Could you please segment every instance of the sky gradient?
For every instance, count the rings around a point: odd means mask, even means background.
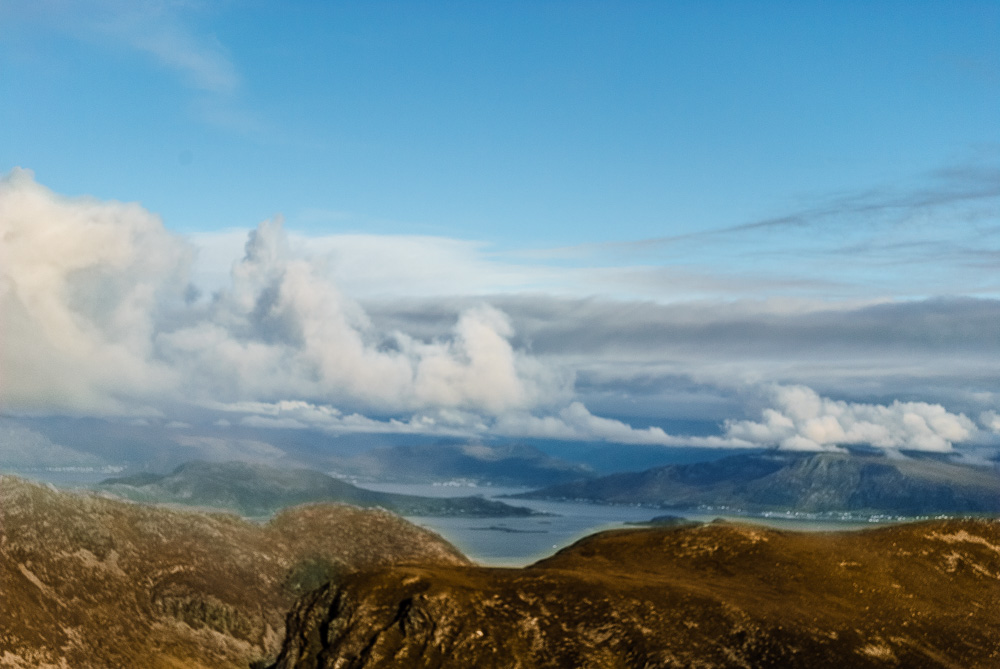
[[[867,6],[820,2],[242,3],[0,0],[0,309],[0,412],[10,423],[32,416],[89,416],[222,434],[226,426],[451,436],[484,440],[530,438],[646,444],[827,449],[854,444],[941,451],[997,448],[1000,417],[1000,3],[880,2]],[[8,426],[11,463],[41,442]],[[693,435],[673,431],[685,419],[715,426]]]

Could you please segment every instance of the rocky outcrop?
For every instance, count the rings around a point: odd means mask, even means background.
[[[0,475],[0,667],[246,667],[273,661],[281,645],[285,615],[298,596],[354,568],[414,561],[458,565],[468,561],[441,538],[388,513],[329,503],[290,508],[262,526],[228,514],[207,514],[152,507],[89,494],[70,493]]]
[[[569,667],[830,668],[856,667],[969,668],[1000,667],[1000,522],[971,520],[923,523],[850,533],[791,533],[750,526],[718,524],[687,528],[615,531],[592,536],[526,569],[403,567],[366,570],[304,596],[289,616],[287,638],[275,668],[373,669],[394,667],[489,668]]]

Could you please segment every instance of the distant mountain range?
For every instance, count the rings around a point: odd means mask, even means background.
[[[735,455],[710,462],[663,466],[636,473],[619,473],[587,481],[556,485],[511,497],[525,499],[576,500],[600,503],[641,505],[674,509],[711,508],[750,511],[791,511],[807,513],[856,513],[913,516],[937,514],[1000,513],[1000,472],[996,466],[969,466],[934,456],[922,456],[890,458],[879,454],[843,453],[805,454],[770,452]]]
[[[310,502],[340,502],[368,508],[379,507],[402,515],[417,516],[455,516],[502,517],[535,515],[532,510],[474,496],[441,498],[406,495],[366,490],[314,470],[302,469],[281,469],[263,465],[238,462],[215,463],[196,461],[181,465],[168,475],[145,473],[124,477],[106,479],[99,484],[99,489],[131,500],[154,503],[169,503],[230,510],[247,517],[266,516],[287,507]]]
[[[405,562],[461,565],[469,562],[442,538],[387,512],[332,504],[315,504],[282,512],[263,525],[225,514],[209,514],[137,504],[94,493],[67,492],[8,476],[0,476],[0,667],[71,667],[78,669],[118,667],[247,669],[272,662],[280,647],[286,612],[300,595],[356,568]]]
[[[665,529],[621,530],[595,534],[525,569],[491,569],[473,566],[402,565],[359,571],[300,598],[290,615],[283,651],[271,669],[340,669],[566,667],[697,667],[703,669],[885,669],[994,669],[998,666],[1000,585],[1000,521],[952,519],[849,532],[798,533],[740,524],[720,523]]]
[[[428,483],[464,480],[482,484],[537,487],[569,482],[594,477],[594,470],[588,466],[552,457],[531,446],[519,444],[492,445],[464,444],[430,444],[401,446],[376,449],[351,458],[338,460],[332,465],[338,474],[358,479],[410,483]]]

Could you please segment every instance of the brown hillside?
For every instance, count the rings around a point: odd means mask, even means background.
[[[262,527],[229,515],[177,511],[103,498],[92,494],[71,494],[3,475],[0,488],[0,667],[241,667],[276,654],[282,640],[284,615],[299,595],[350,568],[421,560],[458,566],[467,560],[440,538],[388,513],[332,504],[311,505],[287,510]]]
[[[716,523],[692,528],[613,531],[591,536],[545,560],[521,570],[468,567],[404,567],[367,570],[303,597],[289,618],[290,634],[276,667],[371,668],[406,667],[580,667],[817,668],[874,667],[949,668],[1000,667],[1000,521],[956,520],[923,523],[847,533],[793,533],[746,525]]]

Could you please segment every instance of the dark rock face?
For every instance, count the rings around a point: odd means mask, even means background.
[[[467,565],[467,560],[439,537],[388,513],[332,504],[309,505],[286,510],[264,525],[252,524],[233,515],[183,512],[63,491],[0,475],[0,667],[248,667],[252,661],[272,661],[280,648],[285,614],[301,594],[354,568],[410,561]]]
[[[312,667],[346,669],[405,667],[479,668],[546,667],[852,668],[856,667],[977,668],[1000,667],[1000,522],[967,520],[922,523],[850,533],[792,533],[741,525],[713,524],[690,528],[615,531],[592,536],[526,569],[400,567],[362,571],[301,598],[289,616],[286,643],[274,668]]]

